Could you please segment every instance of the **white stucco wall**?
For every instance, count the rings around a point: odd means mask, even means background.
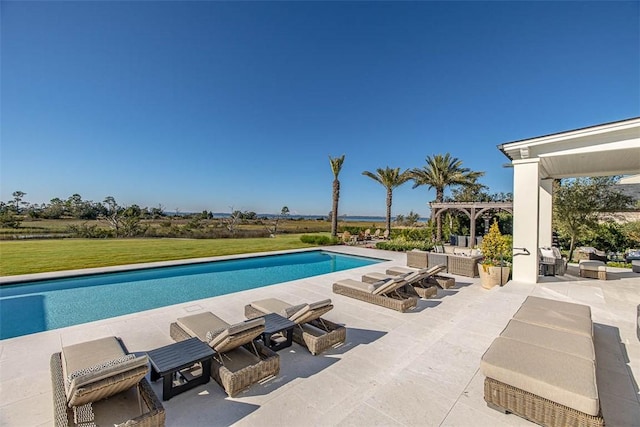
[[[512,162],[514,167],[513,238],[513,244],[514,250],[512,279],[517,282],[528,283],[536,283],[538,276],[538,261],[537,250],[539,246],[538,239],[538,223],[540,207],[539,194],[540,183],[539,158],[532,159],[516,160]],[[525,254],[522,248],[526,248],[529,254]]]

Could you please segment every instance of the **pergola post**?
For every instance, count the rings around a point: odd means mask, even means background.
[[[540,192],[541,183],[539,165],[540,161],[537,157],[532,159],[513,160],[514,173],[513,228],[513,278],[514,282],[533,283],[537,282],[539,266],[537,252],[539,245],[538,237],[540,204]]]
[[[472,249],[475,245],[476,229],[476,213],[475,206],[472,206],[470,214],[470,240],[468,243],[468,247]]]

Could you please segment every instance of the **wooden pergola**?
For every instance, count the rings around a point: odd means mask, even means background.
[[[476,220],[487,211],[505,211],[513,214],[513,202],[507,201],[509,202],[445,202],[439,203],[433,202],[429,203],[433,218],[436,218],[444,212],[451,209],[459,210],[467,215],[470,220],[470,238],[467,247],[473,247],[476,235]]]

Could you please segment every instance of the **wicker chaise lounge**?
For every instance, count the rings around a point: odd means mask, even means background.
[[[51,357],[50,364],[53,394],[54,426],[99,425],[160,426],[165,425],[165,411],[160,401],[145,378],[149,370],[147,355],[139,356],[127,353],[121,341],[114,336],[99,339],[63,347],[62,352],[54,353]]]
[[[392,269],[387,270],[386,274],[375,272],[368,273],[362,276],[362,281],[370,284],[396,277],[400,277],[404,279],[408,285],[411,285],[419,296],[426,299],[434,297],[437,295],[437,290],[436,283],[428,281],[435,276],[435,274],[443,270],[444,266],[438,266],[433,268],[426,268],[418,270],[412,270],[399,275],[394,274],[390,274],[390,270],[397,271]]]
[[[455,278],[438,274],[438,273],[446,271],[446,266],[443,264],[438,264],[432,265],[429,268],[417,270],[428,272],[427,278],[423,281],[426,288],[429,285],[437,285],[444,289],[454,288],[456,284]],[[415,269],[399,266],[393,267],[386,270],[386,275],[395,276],[406,274],[416,271]]]
[[[544,426],[604,426],[596,381],[596,357],[592,332],[591,313],[588,306],[530,296],[482,357],[481,369],[485,377],[484,397],[489,407],[505,413],[512,413]]]
[[[308,304],[293,305],[279,299],[271,298],[253,302],[245,306],[245,316],[250,319],[259,317],[269,313],[277,313],[296,323],[293,334],[293,340],[299,344],[305,346],[314,356],[337,344],[344,342],[346,338],[346,328],[320,317],[330,311],[333,307],[330,299],[320,301]]]
[[[407,285],[407,282],[401,277],[397,277],[378,282],[372,284],[350,279],[341,280],[333,284],[333,292],[337,294],[361,300],[370,303],[402,312],[405,312],[417,306],[419,296],[412,286]]]
[[[280,366],[278,355],[260,343],[252,341],[264,331],[264,319],[254,319],[234,324],[229,324],[209,311],[180,318],[170,325],[170,336],[177,341],[181,341],[194,337],[209,344],[216,352],[212,362],[211,375],[225,390],[229,396],[233,397],[239,392],[264,379],[278,374]]]

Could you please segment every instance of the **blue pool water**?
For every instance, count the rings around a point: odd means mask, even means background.
[[[177,266],[112,273],[0,286],[0,340],[126,314],[261,287],[277,283],[369,265],[383,261],[379,259],[344,255],[323,251],[304,252],[256,257]]]

